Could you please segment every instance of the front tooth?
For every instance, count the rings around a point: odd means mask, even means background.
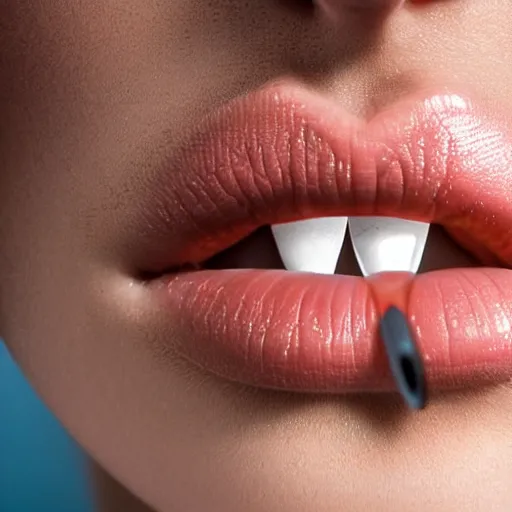
[[[283,262],[287,270],[311,272],[326,274],[333,274],[335,270],[344,240],[348,221],[347,217],[325,217],[272,225],[272,231]]]
[[[416,273],[421,262],[427,240],[430,224],[420,222],[388,217],[351,217],[348,223],[354,251],[363,275],[367,276],[382,271],[405,271]]]

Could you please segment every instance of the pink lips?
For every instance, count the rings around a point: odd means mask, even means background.
[[[206,118],[170,163],[173,177],[161,171],[147,204],[155,230],[141,246],[140,257],[148,270],[159,271],[188,262],[201,261],[232,244],[259,226],[303,218],[330,215],[389,215],[439,223],[446,227],[453,237],[491,266],[509,266],[512,261],[512,152],[505,128],[490,121],[474,104],[460,95],[444,93],[410,97],[366,123],[350,116],[331,101],[295,85],[270,86],[232,102]],[[221,270],[176,273],[169,276],[165,293],[159,292],[178,328],[178,349],[199,365],[224,378],[258,386],[292,390],[338,392],[391,389],[392,383],[377,332],[378,313],[367,281],[361,278],[294,273],[274,270]],[[424,357],[430,387],[439,388],[505,380],[512,377],[512,271],[502,268],[448,270],[420,275],[414,280],[406,307]]]

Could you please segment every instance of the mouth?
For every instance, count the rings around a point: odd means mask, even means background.
[[[393,391],[394,387],[377,324],[384,308],[393,303],[407,313],[417,344],[423,354],[427,381],[431,390],[506,382],[512,378],[512,258],[512,149],[505,125],[481,111],[469,98],[447,91],[410,96],[367,121],[351,117],[335,103],[298,85],[282,83],[268,86],[226,104],[205,119],[155,177],[144,200],[144,223],[137,227],[137,244],[130,249],[153,287],[158,301],[167,309],[179,333],[171,343],[192,363],[220,377],[247,385],[291,391],[332,393]],[[457,264],[421,265],[425,247],[438,256],[451,247]]]

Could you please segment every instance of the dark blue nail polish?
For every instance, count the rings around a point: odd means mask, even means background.
[[[427,401],[427,393],[423,360],[411,333],[407,319],[402,311],[394,306],[387,309],[380,322],[380,333],[384,343],[393,377],[402,396],[408,406],[412,409],[418,410],[425,408]]]

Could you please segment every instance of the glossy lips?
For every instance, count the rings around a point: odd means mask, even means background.
[[[491,266],[512,262],[511,151],[504,126],[496,126],[462,95],[444,93],[410,97],[366,124],[346,114],[333,102],[292,84],[271,86],[230,103],[208,117],[170,162],[172,176],[164,171],[156,179],[145,204],[151,216],[152,232],[141,237],[137,254],[146,269],[156,271],[208,258],[260,226],[322,216],[390,216],[443,224],[454,238]],[[220,376],[253,385],[295,390],[337,392],[392,389],[393,385],[378,334],[378,308],[366,279],[271,270],[223,270],[175,273],[167,276],[167,288],[155,287],[178,329],[177,348],[199,365]],[[427,379],[431,388],[458,386],[509,379],[512,374],[512,272],[502,268],[448,270],[419,275],[412,284],[404,304],[426,363]],[[393,274],[383,280],[393,283]]]

